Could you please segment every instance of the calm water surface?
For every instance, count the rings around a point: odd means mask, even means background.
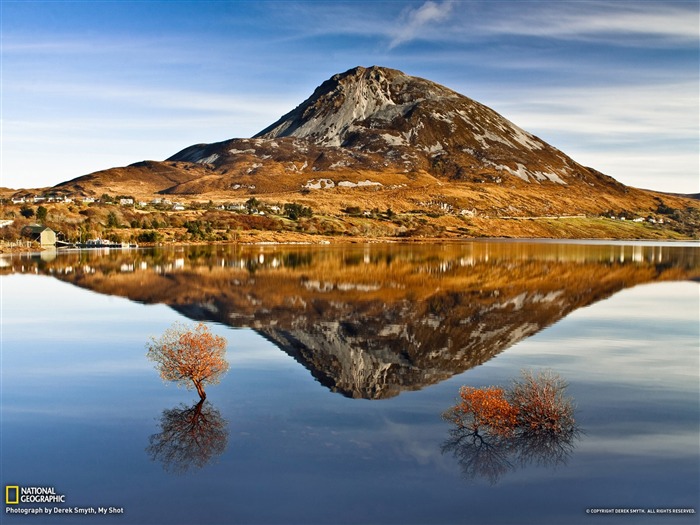
[[[2,259],[1,484],[52,487],[66,498],[66,504],[4,506],[1,523],[250,524],[382,524],[697,523],[697,514],[594,515],[586,509],[700,509],[699,375],[700,247],[680,244],[477,242],[451,246],[228,247],[68,253]],[[552,370],[567,379],[581,433],[559,455],[540,450],[530,455],[505,453],[496,461],[450,445],[450,426],[439,416],[455,402],[460,386],[507,385],[524,370]],[[197,407],[197,393],[163,383],[145,355],[145,343],[177,321],[200,320],[229,341],[230,371],[218,385],[209,386],[207,404]],[[123,507],[124,514],[101,516],[7,514],[7,508]]]

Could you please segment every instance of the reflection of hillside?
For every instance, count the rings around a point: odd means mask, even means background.
[[[38,271],[101,293],[124,296],[143,303],[165,303],[193,319],[207,319],[238,327],[252,327],[308,368],[321,384],[350,397],[382,398],[435,383],[484,362],[520,340],[561,319],[574,310],[638,283],[700,277],[698,249],[675,246],[626,246],[508,243],[472,243],[446,246],[346,246],[321,249],[280,247],[196,248],[167,251],[111,252],[103,256],[85,252],[61,254],[53,261],[12,260],[11,271]]]

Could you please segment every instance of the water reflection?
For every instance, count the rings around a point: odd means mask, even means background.
[[[145,303],[164,303],[193,320],[204,320],[253,329],[305,366],[322,385],[347,397],[372,399],[385,398],[434,384],[480,364],[575,311],[637,284],[665,280],[700,279],[700,251],[696,245],[472,242],[452,245],[355,245],[323,247],[257,246],[198,246],[125,251],[58,253],[53,261],[25,257],[5,258],[2,273],[25,272],[46,274],[84,288]]]
[[[575,444],[581,433],[578,428],[570,428],[558,433],[549,432],[529,434],[525,433],[514,436],[509,436],[487,433],[480,433],[471,429],[455,427],[450,429],[448,439],[442,444],[442,454],[451,453],[457,461],[465,478],[472,480],[484,479],[495,485],[505,474],[531,465],[540,467],[553,468],[565,465],[574,449]]]
[[[196,404],[190,407],[183,404],[177,407],[164,410],[160,419],[160,432],[150,436],[146,451],[152,460],[161,462],[166,471],[181,474],[186,472],[193,468],[202,468],[214,458],[221,455],[225,451],[228,440],[227,422],[222,417],[219,411],[209,402],[202,399]]]

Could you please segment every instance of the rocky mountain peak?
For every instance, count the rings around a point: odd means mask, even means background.
[[[332,77],[321,84],[307,100],[254,137],[259,138],[297,137],[310,139],[317,144],[331,146],[346,146],[349,138],[353,132],[368,126],[376,129],[379,121],[386,127],[400,117],[405,117],[416,104],[429,98],[459,96],[454,92],[427,80],[409,76],[398,70],[375,66],[367,68],[357,67]]]
[[[528,182],[551,182],[567,184],[567,178],[579,176],[579,166],[560,152],[484,105],[434,82],[411,76],[395,69],[373,66],[368,68],[358,67],[332,77],[320,85],[308,99],[254,137],[264,139],[291,137],[305,139],[319,146],[339,147],[384,156],[388,164],[407,170],[423,169],[436,176],[457,180],[483,179],[485,174],[495,182],[512,175]]]

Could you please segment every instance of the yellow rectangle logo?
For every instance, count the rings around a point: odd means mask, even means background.
[[[6,492],[5,501],[7,505],[19,504],[19,492],[20,494],[19,486],[12,486],[6,485]],[[11,495],[14,490],[14,496],[12,497]]]

